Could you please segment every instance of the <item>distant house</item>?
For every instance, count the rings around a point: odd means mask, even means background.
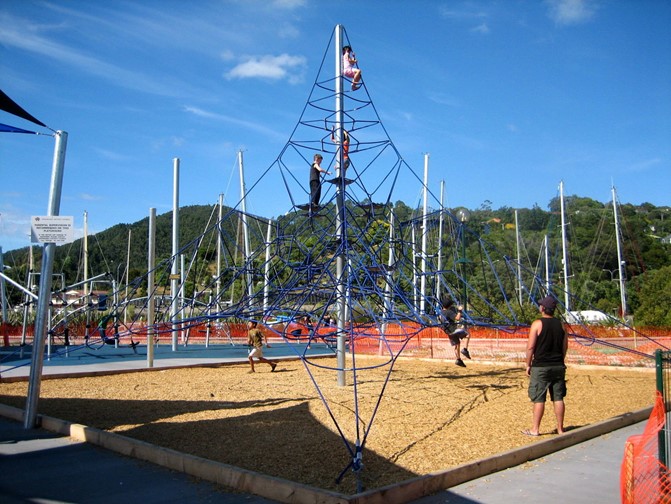
[[[92,291],[90,294],[90,299],[86,298],[83,290],[70,290],[63,292],[52,294],[52,305],[58,307],[67,306],[71,308],[80,308],[89,305],[96,305],[99,309],[104,306],[106,307],[107,292],[103,291]]]
[[[661,243],[666,244],[671,244],[671,234],[669,235],[667,235],[667,236],[660,239]]]

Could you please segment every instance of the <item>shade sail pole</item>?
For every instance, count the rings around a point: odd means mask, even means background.
[[[36,427],[37,413],[43,367],[43,363],[48,326],[48,317],[51,294],[53,265],[56,247],[56,243],[45,243],[42,261],[35,327],[28,391],[24,421],[24,427],[28,429]],[[59,216],[65,157],[68,133],[64,131],[56,131],[55,136],[55,145],[47,216]]]

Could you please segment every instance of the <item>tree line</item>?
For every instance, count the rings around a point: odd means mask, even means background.
[[[618,210],[627,294],[627,313],[633,316],[635,325],[671,327],[671,246],[665,238],[671,237],[671,209],[645,203],[641,205],[623,204],[618,206]],[[614,316],[620,315],[619,268],[612,203],[604,203],[585,197],[569,196],[564,198],[566,232],[568,239],[571,293],[600,310]],[[546,211],[538,207],[516,209],[508,207],[494,209],[487,200],[479,208],[469,210],[470,218],[464,224],[472,234],[489,244],[502,256],[519,258],[524,266],[533,269],[538,265],[543,244],[549,242],[555,257],[560,243],[560,200],[556,198],[551,200]],[[130,224],[118,224],[88,238],[89,277],[106,272],[120,285],[145,276],[147,269],[148,229],[149,218]],[[181,208],[179,213],[180,229],[179,244],[192,243],[217,224],[217,206],[195,205]],[[83,238],[56,248],[53,272],[62,275],[67,286],[83,281]],[[217,232],[226,237],[223,252],[228,265],[240,262],[241,222],[236,218],[227,218],[221,224]],[[25,286],[30,268],[30,247],[4,252],[4,264],[10,267],[5,273],[17,282]],[[156,263],[168,260],[172,254],[172,211],[156,218]],[[487,293],[488,285],[487,273],[477,267],[478,243],[474,240],[467,244],[463,254],[471,259],[462,264],[474,286]],[[421,209],[412,208],[400,201],[392,205],[396,221],[402,222],[420,218]],[[216,260],[216,243],[210,242],[198,250],[199,261],[209,264],[204,273],[210,275],[217,269],[212,265]],[[10,304],[17,305],[22,302],[22,295],[17,289],[9,289]],[[33,247],[33,269],[40,270],[41,247]],[[262,234],[252,235],[252,248],[263,247]],[[312,238],[307,231],[300,238],[310,249]],[[377,225],[384,226],[386,218],[379,216]],[[237,215],[232,209],[225,207],[224,214]],[[554,282],[564,281],[556,270]],[[283,226],[289,226],[288,217],[283,215]],[[446,236],[445,246],[455,246]],[[460,209],[450,209],[454,215]],[[268,221],[258,217],[259,223]],[[294,219],[306,217],[290,216]]]

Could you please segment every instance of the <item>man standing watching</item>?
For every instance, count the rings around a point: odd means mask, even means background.
[[[551,296],[547,296],[538,303],[541,317],[533,322],[530,328],[526,352],[526,373],[530,378],[528,394],[533,404],[533,413],[532,428],[521,431],[524,435],[535,436],[540,435],[540,425],[544,412],[546,399],[548,390],[554,407],[558,434],[564,434],[564,419],[565,409],[564,398],[566,394],[565,365],[565,358],[568,347],[568,337],[560,320],[553,316],[558,302]]]

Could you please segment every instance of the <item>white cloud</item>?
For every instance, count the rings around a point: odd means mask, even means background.
[[[632,172],[646,172],[654,168],[662,163],[662,160],[659,158],[651,158],[653,159],[643,160],[633,164],[628,167],[627,171]]]
[[[479,25],[471,29],[471,32],[479,33],[484,34],[488,34],[490,30],[489,29],[488,24],[484,22]]]
[[[101,148],[94,147],[93,150],[99,154],[103,158],[113,161],[127,161],[131,159],[131,157],[125,154]]]
[[[237,118],[204,110],[197,107],[189,106],[185,106],[184,109],[187,112],[197,116],[218,121],[237,125],[266,135],[272,137],[280,139],[284,139],[287,137],[284,134],[268,128],[266,126],[256,123],[242,120]]]
[[[0,25],[4,26],[0,33],[0,43],[24,51],[42,56],[92,75],[100,77],[127,88],[155,94],[169,96],[174,95],[174,91],[166,84],[141,73],[137,73],[88,55],[81,51],[61,43],[56,39],[52,40],[36,34],[37,27],[17,17],[5,14],[0,17]]]
[[[297,39],[300,35],[300,31],[293,25],[287,23],[279,27],[278,31],[278,35],[282,38],[289,39]]]
[[[487,17],[487,13],[480,10],[473,10],[470,6],[463,9],[455,9],[444,7],[440,9],[440,15],[445,18],[459,20],[470,20],[479,18],[483,18]]]
[[[93,195],[89,193],[80,193],[78,198],[84,201],[99,201],[103,199],[99,196]]]
[[[222,60],[227,61],[233,61],[235,58],[234,52],[230,50],[225,50],[221,52],[221,56]]]
[[[549,7],[549,17],[556,23],[562,25],[570,25],[579,24],[587,21],[593,17],[596,7],[590,0],[547,0]]]
[[[31,217],[25,214],[16,208],[5,206],[0,213],[0,244],[5,252],[29,245],[30,241],[29,235],[30,229]]]
[[[444,18],[460,22],[465,22],[469,23],[481,21],[481,22],[469,30],[473,33],[488,34],[490,29],[486,21],[489,17],[489,13],[480,9],[480,7],[476,7],[472,5],[466,5],[455,9],[452,5],[449,7],[440,7],[439,12],[440,16]]]
[[[185,141],[184,137],[174,136],[170,137],[171,144],[175,147],[180,147],[185,144],[186,139]]]
[[[438,104],[456,108],[462,107],[460,101],[456,98],[450,95],[447,95],[443,93],[434,93],[436,92],[428,94],[428,99]]]
[[[304,71],[306,67],[306,58],[302,56],[292,56],[285,53],[278,56],[272,56],[268,55],[257,57],[251,57],[236,66],[225,75],[229,79],[264,78],[277,80],[287,78],[290,83],[297,83],[302,81]]]
[[[287,9],[293,9],[305,6],[306,4],[306,0],[274,0],[273,5],[280,8]]]

